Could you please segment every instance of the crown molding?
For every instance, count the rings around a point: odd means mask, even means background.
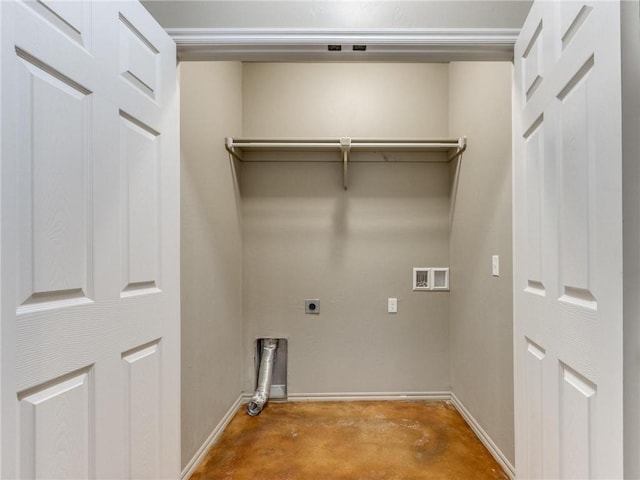
[[[468,60],[509,61],[513,60],[513,48],[520,29],[349,29],[240,29],[218,28],[207,29],[191,28],[168,28],[167,32],[178,45],[178,57],[183,60],[293,61],[464,61]],[[352,45],[367,45],[367,51],[353,51]],[[328,45],[342,45],[342,51],[328,51]]]

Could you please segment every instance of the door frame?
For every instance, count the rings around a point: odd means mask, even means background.
[[[240,61],[282,62],[317,61],[392,61],[415,62],[482,61],[513,61],[513,49],[520,30],[511,28],[471,28],[449,29],[401,28],[389,29],[277,28],[166,28],[167,32],[176,43],[179,60]],[[367,52],[353,51],[352,45],[367,45]],[[327,50],[327,45],[342,45],[342,51],[336,52]]]

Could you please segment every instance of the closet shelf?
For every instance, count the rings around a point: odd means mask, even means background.
[[[344,187],[346,191],[348,184],[348,165],[351,152],[361,151],[398,152],[447,152],[448,154],[444,160],[435,160],[431,159],[417,160],[426,162],[441,161],[449,162],[461,155],[467,147],[466,137],[455,139],[440,139],[436,140],[414,139],[393,140],[389,139],[365,139],[345,137],[331,139],[327,138],[317,139],[289,139],[279,138],[264,139],[236,138],[226,137],[225,142],[225,147],[228,152],[239,161],[243,161],[242,152],[247,151],[335,151],[341,154],[340,160],[343,164],[344,178]]]

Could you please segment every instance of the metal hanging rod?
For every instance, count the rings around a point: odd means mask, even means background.
[[[363,139],[344,137],[333,139],[255,139],[226,137],[225,142],[225,148],[236,159],[243,161],[241,153],[245,150],[265,151],[270,150],[289,151],[334,151],[341,152],[344,172],[344,188],[347,189],[348,168],[349,154],[353,151],[382,151],[431,152],[435,151],[450,152],[446,161],[451,161],[461,155],[465,150],[467,145],[466,138],[439,140],[408,139],[404,140],[378,139]]]
[[[362,139],[345,137],[334,139],[251,139],[226,137],[226,148],[234,153],[236,149],[245,150],[330,150],[341,151],[345,145],[349,146],[349,150],[360,150],[364,149],[381,150],[387,149],[395,151],[445,151],[451,149],[462,149],[466,144],[466,138],[441,140],[416,140]]]

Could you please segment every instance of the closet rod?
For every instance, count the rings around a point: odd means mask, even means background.
[[[226,143],[227,149],[273,149],[277,150],[288,149],[325,149],[329,150],[333,149],[340,150],[344,144],[343,140],[347,139],[350,140],[350,149],[366,148],[377,149],[389,148],[394,150],[417,149],[433,150],[438,149],[447,149],[462,148],[466,139],[438,140],[417,140],[361,139],[344,137],[339,139],[239,139],[227,138]]]

